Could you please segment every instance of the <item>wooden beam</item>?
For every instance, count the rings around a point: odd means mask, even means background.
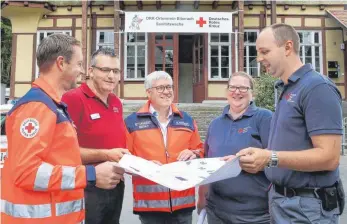
[[[115,0],[114,1],[114,49],[115,53],[119,58],[120,61],[120,48],[119,44],[120,36],[119,30],[120,32],[120,18],[119,5],[119,1]],[[117,96],[118,94],[118,88],[120,88],[120,86],[118,84],[114,90],[114,92]]]
[[[161,1],[156,1],[156,7],[157,9],[161,9]]]
[[[272,1],[271,4],[271,24],[275,24],[277,22],[277,18],[276,5],[276,1]]]
[[[143,4],[141,0],[137,0],[137,5],[138,9],[142,10],[143,8]]]
[[[238,2],[238,11],[239,9],[238,16],[238,71],[243,71],[244,69],[244,2],[240,0]]]
[[[15,85],[16,65],[16,61],[17,43],[17,38],[18,34],[14,33],[12,35],[12,40],[11,53],[12,51],[11,60],[12,60],[11,67],[10,85],[10,99],[14,99],[15,89]]]
[[[213,1],[212,5],[212,9],[217,9],[218,5],[218,0],[214,0],[216,1]]]
[[[176,0],[175,5],[175,9],[178,9],[180,6],[180,1]]]
[[[82,1],[82,38],[82,45],[83,61],[83,65],[85,73],[82,76],[82,82],[85,82],[86,78],[87,66],[87,23],[88,11],[87,13],[88,6],[88,2],[86,1]]]
[[[231,7],[233,10],[236,9],[237,3],[239,1],[233,1]]]
[[[199,8],[199,0],[195,0],[194,3],[194,8],[197,9]]]
[[[123,0],[120,0],[119,3],[119,8],[120,10],[124,10],[125,9],[125,5]]]
[[[344,44],[344,75],[345,73],[344,78],[344,85],[345,95],[345,99],[346,101],[347,91],[347,75],[346,77],[347,71],[347,41],[345,41]]]

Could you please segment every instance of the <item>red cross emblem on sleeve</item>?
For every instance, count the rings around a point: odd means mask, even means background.
[[[20,130],[21,135],[26,138],[31,138],[35,137],[39,130],[39,123],[36,119],[32,118],[27,118],[21,123]]]

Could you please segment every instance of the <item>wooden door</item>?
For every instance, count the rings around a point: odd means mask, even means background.
[[[201,103],[205,98],[205,69],[205,53],[206,51],[204,45],[204,41],[205,35],[201,34],[196,34],[198,35],[194,35],[193,44],[193,97],[193,102],[196,103]]]
[[[173,79],[174,91],[174,98],[175,98],[174,102],[178,102],[178,75],[179,77],[178,70],[178,34],[174,33],[152,33],[150,39],[151,54],[151,58],[149,67],[151,72],[154,71],[165,71],[170,74]]]

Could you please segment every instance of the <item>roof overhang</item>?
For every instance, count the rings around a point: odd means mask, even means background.
[[[329,17],[331,17],[333,19],[345,29],[347,29],[347,10],[326,10],[327,13]]]

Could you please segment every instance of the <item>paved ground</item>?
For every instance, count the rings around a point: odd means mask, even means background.
[[[123,224],[140,224],[140,220],[139,222],[138,217],[132,213],[132,189],[131,180],[128,175],[125,182],[126,186],[126,190],[124,198],[123,209],[120,223]],[[347,192],[347,155],[345,156],[341,156],[340,165],[340,171],[341,177],[343,181],[345,189],[346,194]],[[340,224],[344,224],[347,223],[347,207],[344,214],[340,217]],[[195,210],[193,213],[194,214],[193,219],[193,224],[197,223],[197,215]]]

